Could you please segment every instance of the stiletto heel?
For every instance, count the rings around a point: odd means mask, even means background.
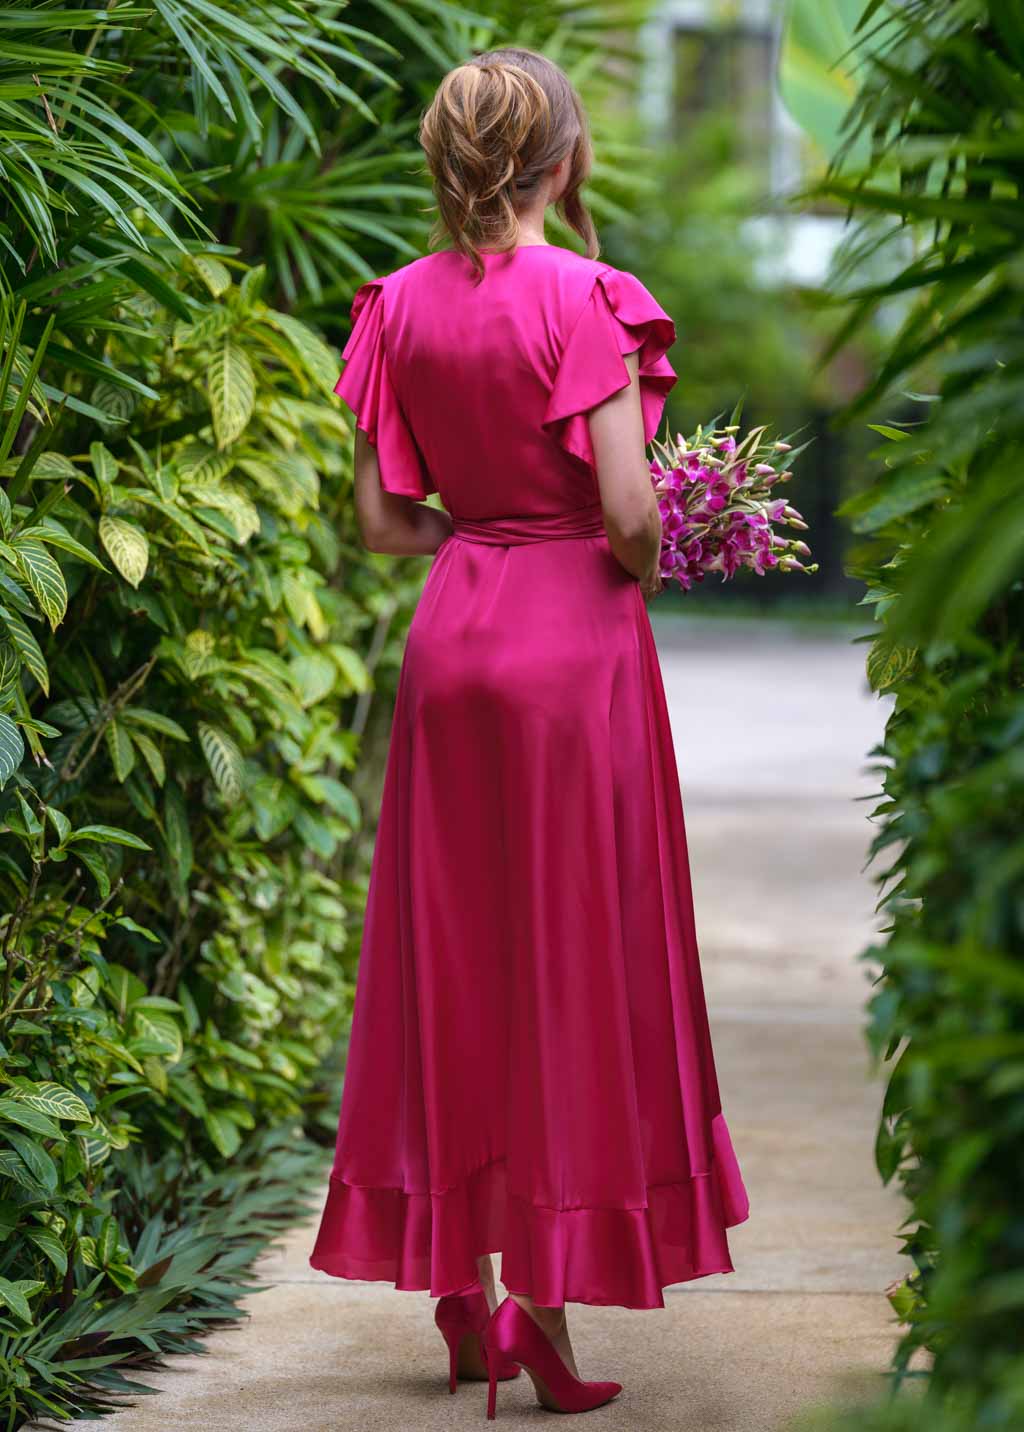
[[[518,1376],[520,1368],[500,1355],[493,1359],[489,1359],[483,1345],[482,1333],[489,1316],[489,1310],[483,1289],[479,1286],[455,1294],[445,1295],[438,1300],[435,1310],[435,1322],[446,1342],[449,1353],[449,1393],[456,1393],[459,1375],[468,1380],[507,1380]]]
[[[496,1404],[497,1380],[494,1370],[497,1360],[492,1354],[488,1361],[488,1387],[487,1418],[493,1420],[496,1416]]]
[[[608,1402],[622,1390],[622,1384],[610,1381],[585,1381],[576,1377],[565,1364],[552,1343],[534,1319],[509,1296],[499,1306],[486,1324],[482,1340],[489,1365],[495,1365],[500,1356],[524,1366],[533,1381],[539,1402],[550,1410],[566,1413],[587,1411]],[[493,1420],[496,1415],[496,1378],[492,1375],[489,1382],[487,1417]]]

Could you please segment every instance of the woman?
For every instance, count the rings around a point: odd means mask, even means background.
[[[659,591],[660,519],[645,454],[676,376],[665,354],[676,338],[672,321],[635,277],[601,262],[592,221],[579,196],[592,159],[585,114],[563,71],[535,52],[506,48],[476,57],[444,77],[419,129],[441,215],[433,237],[450,245],[359,287],[337,391],[356,415],[355,496],[360,535],[371,551],[435,555],[410,630],[400,677],[371,876],[334,1167],[311,1265],[335,1275],[430,1290],[450,1353],[450,1379],[490,1376],[488,1416],[494,1414],[495,1383],[526,1368],[545,1407],[577,1412],[611,1399],[620,1384],[579,1380],[565,1316],[566,1302],[661,1308],[664,1286],[732,1268],[725,1230],[747,1217],[747,1200],[720,1105],[698,959],[681,800],[662,681],[644,599]],[[544,209],[553,202],[586,244],[585,256],[545,242]],[[490,1254],[500,1251],[507,1297],[497,1309]],[[447,511],[422,503],[437,491]]]

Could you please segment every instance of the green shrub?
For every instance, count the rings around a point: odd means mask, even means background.
[[[877,1053],[892,1061],[876,1154],[884,1180],[897,1180],[909,1204],[904,1240],[917,1269],[895,1301],[907,1325],[894,1362],[895,1383],[929,1372],[926,1394],[835,1425],[1009,1432],[1024,1425],[1024,950],[1024,659],[1020,636],[1024,607],[1024,415],[1019,392],[1024,352],[1024,290],[1019,261],[1024,100],[1024,4],[1019,0],[909,0],[879,53],[876,4],[867,7],[861,24],[867,61],[848,139],[871,137],[875,151],[867,174],[833,173],[820,191],[865,217],[875,244],[901,235],[891,222],[915,226],[916,252],[900,241],[892,277],[858,291],[844,339],[883,304],[905,303],[905,314],[875,381],[852,408],[851,418],[903,397],[923,401],[921,421],[880,425],[885,468],[844,510],[861,541],[854,559],[880,623],[866,665],[870,681],[896,699],[878,755],[884,793],[872,847],[887,924],[884,942],[864,955],[883,969],[870,1005],[869,1037]]]

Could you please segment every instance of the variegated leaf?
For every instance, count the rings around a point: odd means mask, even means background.
[[[187,675],[193,680],[216,669],[219,663],[216,654],[216,644],[212,635],[206,630],[198,629],[188,634],[185,640],[183,665]]]
[[[241,752],[231,737],[220,728],[201,721],[198,727],[200,744],[218,789],[225,801],[232,804],[242,795],[243,763]]]
[[[230,272],[220,260],[208,254],[192,254],[191,261],[193,266],[206,285],[213,297],[220,297],[232,284]]]
[[[137,589],[145,575],[149,558],[149,544],[145,533],[130,523],[120,518],[103,515],[99,522],[99,535],[102,543],[118,571],[128,583]]]
[[[66,583],[59,564],[43,543],[33,538],[18,537],[12,545],[17,553],[19,569],[33,593],[40,608],[54,630],[63,618],[67,608],[68,596]]]
[[[49,694],[49,678],[46,663],[38,643],[27,625],[19,614],[4,606],[0,606],[0,627],[4,627],[22,662],[36,680],[45,694]]]
[[[214,430],[219,448],[226,448],[244,432],[252,415],[255,399],[255,374],[247,351],[226,337],[218,346],[211,361],[207,377],[207,385]]]
[[[0,790],[19,768],[24,757],[24,744],[20,731],[11,717],[5,714],[0,714]]]

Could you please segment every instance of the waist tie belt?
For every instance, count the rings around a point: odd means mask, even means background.
[[[544,541],[592,537],[605,534],[601,502],[597,502],[582,508],[550,514],[511,516],[474,520],[453,517],[453,535],[463,540],[490,545],[519,545]]]

